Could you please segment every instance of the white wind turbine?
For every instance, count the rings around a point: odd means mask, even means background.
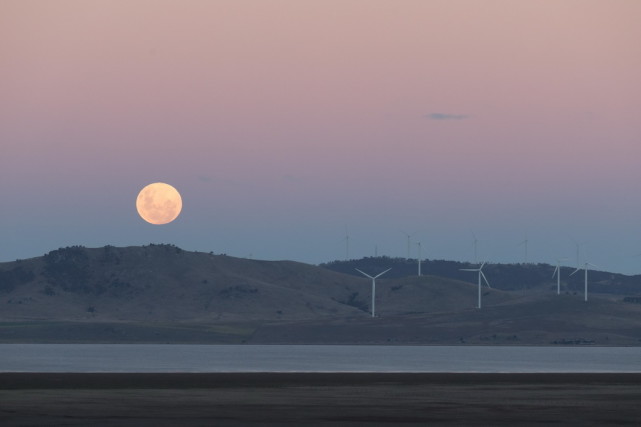
[[[409,260],[410,257],[411,237],[415,235],[416,233],[416,231],[412,233],[411,234],[404,231],[400,231],[407,237],[407,255],[406,260]]]
[[[588,301],[588,266],[596,267],[597,268],[601,268],[597,266],[588,262],[584,262],[584,272],[585,270],[584,277],[584,301]],[[582,268],[578,268],[574,271],[569,275],[571,276],[580,270]]]
[[[473,245],[474,259],[474,263],[476,264],[478,263],[477,250],[477,246],[478,240],[474,232],[472,232],[473,238]]]
[[[376,278],[380,277],[381,276],[385,273],[392,269],[390,268],[375,276],[371,276],[358,269],[355,269],[359,272],[365,276],[371,279],[372,279],[372,296],[371,313],[372,317],[375,317],[375,284]]]
[[[418,274],[419,278],[421,275],[421,269],[422,255],[421,251],[422,245],[421,247],[421,242],[417,242],[416,244],[418,247]]]
[[[349,235],[347,230],[347,226],[345,226],[345,236],[343,240],[345,241],[345,259],[346,261],[349,260]]]
[[[478,272],[478,306],[477,308],[481,309],[481,291],[482,279],[484,280],[489,289],[491,287],[487,279],[482,271],[483,266],[484,268],[485,262],[477,269],[459,269],[462,271],[473,271]]]
[[[524,240],[520,242],[518,246],[524,245],[524,263],[527,264],[528,260],[528,240],[527,235],[526,235]]]
[[[586,242],[578,243],[576,240],[571,237],[569,238],[572,240],[576,247],[576,255],[577,269],[581,268],[580,267],[580,248],[586,244]]]
[[[557,295],[561,294],[560,293],[560,289],[561,271],[560,262],[564,260],[567,260],[567,258],[557,258],[557,264],[552,276],[553,279],[556,274],[557,278]]]

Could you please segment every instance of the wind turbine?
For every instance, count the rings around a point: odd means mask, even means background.
[[[567,260],[567,258],[557,258],[557,264],[552,276],[553,279],[556,274],[557,278],[557,295],[561,294],[560,293],[560,277],[561,273],[560,262],[564,260]]]
[[[585,269],[584,278],[584,301],[586,301],[587,303],[588,297],[588,266],[592,266],[598,268],[600,267],[585,261],[584,266],[584,271]],[[581,269],[579,268],[578,267],[575,271],[570,274],[570,277]]]
[[[585,245],[586,243],[587,242],[580,243],[571,237],[570,238],[574,243],[576,247],[576,255],[577,269],[581,268],[580,267],[580,247]]]
[[[473,243],[474,259],[474,263],[476,264],[478,263],[477,250],[477,246],[478,240],[474,232],[472,232],[473,238]]]
[[[421,251],[422,245],[421,247],[421,242],[417,242],[416,244],[418,247],[418,274],[419,278],[421,275],[421,266],[422,258]]]
[[[524,240],[520,242],[518,246],[524,245],[524,263],[527,264],[528,256],[528,240],[527,235],[526,235]]]
[[[345,239],[344,237],[346,248],[345,246],[346,251],[346,255],[345,259],[346,261],[349,260],[349,237],[347,229],[347,226],[345,226]]]
[[[371,276],[358,269],[355,269],[359,272],[365,276],[371,279],[372,279],[372,301],[371,308],[372,306],[371,313],[372,317],[375,317],[375,284],[376,278],[380,277],[381,276],[385,273],[392,269],[390,268],[375,276]]]
[[[462,271],[473,271],[478,272],[478,307],[480,310],[481,306],[481,285],[482,277],[486,284],[490,289],[491,287],[487,279],[482,271],[482,269],[485,264],[485,262],[477,269],[459,269]]]
[[[407,255],[406,260],[409,260],[410,256],[411,238],[413,236],[416,234],[416,231],[410,234],[404,231],[400,231],[407,237]]]

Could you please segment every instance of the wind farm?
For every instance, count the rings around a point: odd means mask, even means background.
[[[580,278],[558,259],[555,265],[474,263],[427,259],[421,260],[427,274],[416,275],[416,260],[383,256],[334,261],[316,266],[292,261],[268,261],[186,251],[172,245],[149,245],[141,247],[60,248],[41,257],[0,264],[0,296],[5,303],[0,318],[0,342],[43,340],[89,341],[162,342],[346,343],[552,345],[641,345],[637,332],[641,316],[641,276],[628,276],[595,270],[590,272],[590,296],[587,300],[587,272]],[[363,290],[362,277],[371,280],[371,289]]]

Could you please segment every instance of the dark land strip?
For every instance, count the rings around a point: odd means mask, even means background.
[[[91,425],[98,426],[171,426],[309,425],[314,426],[417,425],[638,425],[641,419],[641,374],[611,373],[581,374],[386,373],[89,373],[0,373],[0,426],[48,425],[69,426]]]

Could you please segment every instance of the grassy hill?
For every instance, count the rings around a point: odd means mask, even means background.
[[[359,279],[316,267],[288,261],[271,262],[240,259],[226,256],[184,251],[172,245],[151,245],[143,247],[89,249],[76,247],[55,250],[42,257],[4,265],[2,269],[4,280],[0,281],[0,293],[7,303],[0,315],[6,319],[35,319],[118,321],[191,321],[201,322],[222,320],[291,319],[314,317],[359,315],[361,311],[353,305],[342,303],[363,288]],[[355,299],[355,304],[364,304],[365,300]]]
[[[150,245],[142,247],[62,248],[37,258],[0,264],[0,342],[162,342],[249,343],[510,344],[570,344],[641,345],[641,306],[637,291],[639,278],[592,271],[590,301],[583,302],[582,274],[577,283],[568,278],[564,268],[564,294],[556,295],[556,285],[551,279],[552,267],[548,265],[487,265],[484,270],[494,288],[483,287],[483,309],[477,310],[476,273],[459,271],[471,265],[444,261],[428,261],[424,265],[425,276],[416,277],[416,264],[405,260],[380,257],[316,266],[288,261],[271,262],[186,251],[172,245]],[[391,267],[391,271],[377,280],[376,319],[370,316],[371,282],[353,269],[358,268],[373,274]]]

